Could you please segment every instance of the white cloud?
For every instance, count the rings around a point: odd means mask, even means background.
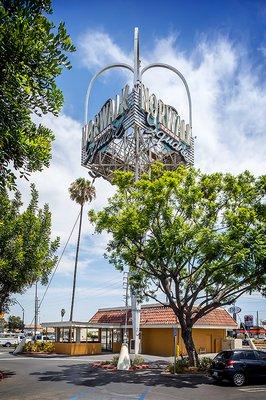
[[[87,67],[91,68],[104,66],[107,64],[117,62],[123,63],[127,63],[131,64],[132,57],[124,52],[112,39],[107,33],[100,31],[96,30],[91,30],[84,34],[81,38],[79,44],[80,50],[82,54],[82,58],[83,64]]]
[[[88,175],[88,171],[83,167],[81,167],[80,154],[81,125],[76,121],[64,115],[57,117],[48,115],[41,118],[42,123],[55,132],[56,138],[53,148],[53,155],[50,167],[45,169],[40,173],[35,173],[31,175],[30,182],[23,180],[19,180],[19,188],[22,192],[25,203],[27,203],[29,196],[29,186],[31,182],[35,183],[39,192],[41,205],[48,201],[52,213],[53,231],[53,237],[59,236],[61,239],[61,247],[65,244],[79,212],[79,205],[74,202],[70,199],[68,189],[71,183],[77,178],[81,176],[91,179]],[[114,191],[110,184],[102,179],[98,179],[94,184],[96,188],[97,197],[94,201],[85,207],[83,221],[83,236],[89,235],[93,232],[93,228],[89,222],[87,216],[87,212],[89,208],[99,209],[106,203],[107,199]],[[99,255],[99,246],[107,241],[102,240],[98,243],[96,240],[92,240],[92,246]],[[76,245],[78,223],[68,244]],[[92,247],[91,254],[95,254]]]
[[[246,169],[256,174],[260,174],[265,171],[266,163],[265,158],[266,142],[262,140],[265,130],[264,110],[266,109],[266,90],[256,73],[259,73],[250,62],[246,49],[240,45],[236,46],[226,38],[221,37],[211,40],[201,39],[190,54],[185,53],[178,48],[175,36],[171,36],[157,40],[152,50],[142,55],[142,65],[155,62],[162,62],[173,65],[185,76],[191,91],[193,106],[193,133],[197,138],[195,143],[196,165],[205,171],[230,171],[236,174]],[[98,31],[91,31],[82,37],[81,44],[84,64],[89,68],[100,67],[111,62],[126,62],[132,65],[133,61],[131,56],[117,45],[108,34]],[[175,106],[188,120],[188,110],[185,90],[181,81],[171,72],[164,69],[152,69],[145,74],[143,80],[149,88],[161,97],[164,102]]]

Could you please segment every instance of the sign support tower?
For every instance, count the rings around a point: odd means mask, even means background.
[[[89,173],[93,178],[102,177],[111,182],[114,171],[123,170],[134,172],[136,182],[143,172],[149,172],[151,165],[158,160],[163,163],[167,169],[173,170],[177,168],[179,164],[192,165],[194,161],[194,140],[192,136],[192,109],[190,92],[184,76],[173,66],[162,63],[152,63],[141,69],[141,64],[139,52],[139,30],[135,27],[134,34],[134,66],[123,63],[116,63],[105,66],[93,76],[89,83],[85,99],[84,120],[84,126],[82,132],[82,141],[81,162],[83,166],[89,169]],[[165,104],[153,94],[142,83],[142,75],[151,68],[163,68],[174,72],[183,83],[186,91],[188,102],[188,123],[186,124],[174,107]],[[92,120],[88,121],[88,107],[91,93],[95,80],[103,73],[114,68],[123,68],[133,73],[134,81],[132,91],[128,84],[122,89],[121,94],[114,99],[108,99],[99,112]],[[135,293],[131,289],[132,325],[135,355],[139,353],[140,345],[140,304]]]

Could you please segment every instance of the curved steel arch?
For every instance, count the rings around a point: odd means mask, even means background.
[[[108,65],[100,70],[99,72],[94,75],[90,81],[87,89],[85,101],[84,106],[84,119],[85,125],[87,124],[88,114],[88,105],[92,88],[93,85],[95,80],[104,72],[110,69],[118,67],[125,68],[129,70],[134,74],[134,68],[127,64],[123,63],[115,63],[117,64],[112,64]]]
[[[183,83],[185,87],[188,99],[189,109],[189,123],[192,130],[192,106],[191,97],[188,85],[185,78],[184,77],[178,70],[170,65],[162,63],[152,63],[154,64],[150,64],[142,69],[140,74],[141,78],[143,74],[148,70],[152,68],[159,67],[168,69],[175,73],[179,76]]]

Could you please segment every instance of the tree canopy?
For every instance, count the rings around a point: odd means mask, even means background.
[[[47,279],[57,260],[55,253],[59,245],[59,238],[51,241],[51,214],[46,203],[43,208],[38,208],[38,194],[33,184],[31,187],[31,199],[27,208],[21,212],[22,205],[20,192],[16,191],[13,199],[9,199],[7,191],[0,191],[0,312],[5,311],[10,303],[12,295],[16,293],[21,293],[28,287],[38,280],[43,284],[47,283]]]
[[[13,331],[17,329],[22,330],[24,329],[24,325],[22,319],[18,316],[10,315],[8,319],[8,323],[7,323],[9,332],[10,331]]]
[[[92,185],[90,181],[89,181],[84,178],[78,178],[73,182],[72,182],[69,188],[70,198],[77,203],[82,206],[86,203],[84,202],[90,202],[94,199],[96,195],[94,186]]]
[[[108,244],[106,256],[115,267],[122,271],[127,265],[130,269],[130,283],[141,298],[147,297],[163,303],[159,294],[163,292],[181,324],[181,331],[190,359],[191,364],[195,364],[195,348],[191,332],[192,327],[200,318],[216,308],[230,304],[243,294],[264,290],[266,281],[266,266],[265,261],[266,249],[265,208],[263,204],[266,186],[266,176],[256,178],[247,171],[237,176],[219,173],[205,174],[191,167],[180,166],[176,171],[167,171],[159,164],[152,166],[150,175],[143,175],[139,181],[135,182],[133,172],[117,172],[113,181],[118,187],[118,191],[109,201],[108,205],[100,212],[90,212],[90,220],[95,223],[97,232],[107,231],[113,235]]]
[[[61,90],[57,87],[55,79],[61,73],[63,68],[72,68],[65,53],[74,51],[74,47],[66,31],[64,23],[60,23],[57,29],[53,22],[48,19],[46,15],[52,13],[51,0],[0,0],[0,131],[0,186],[15,187],[15,177],[14,169],[18,170],[21,176],[26,176],[33,171],[40,171],[44,166],[48,166],[51,155],[51,146],[54,136],[51,130],[42,125],[35,124],[31,118],[32,114],[42,115],[46,113],[57,115],[63,105],[63,96]]]

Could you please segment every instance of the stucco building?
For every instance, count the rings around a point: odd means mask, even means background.
[[[174,355],[174,335],[177,335],[177,340],[178,349],[181,354],[186,354],[185,346],[181,337],[181,333],[180,326],[173,311],[169,306],[165,306],[158,304],[153,304],[149,305],[142,305],[140,318],[141,336],[141,353],[162,356],[170,356]],[[227,311],[222,308],[218,308],[197,321],[192,331],[196,348],[199,353],[208,353],[221,351],[222,345],[222,340],[225,339],[228,330],[232,330],[237,328],[237,324]],[[129,341],[132,337],[132,327],[131,310],[123,308],[106,308],[104,309],[99,309],[89,322],[90,326],[100,330],[100,336],[102,350],[107,350],[115,352],[119,351],[124,333],[126,320],[127,318],[127,322]]]

